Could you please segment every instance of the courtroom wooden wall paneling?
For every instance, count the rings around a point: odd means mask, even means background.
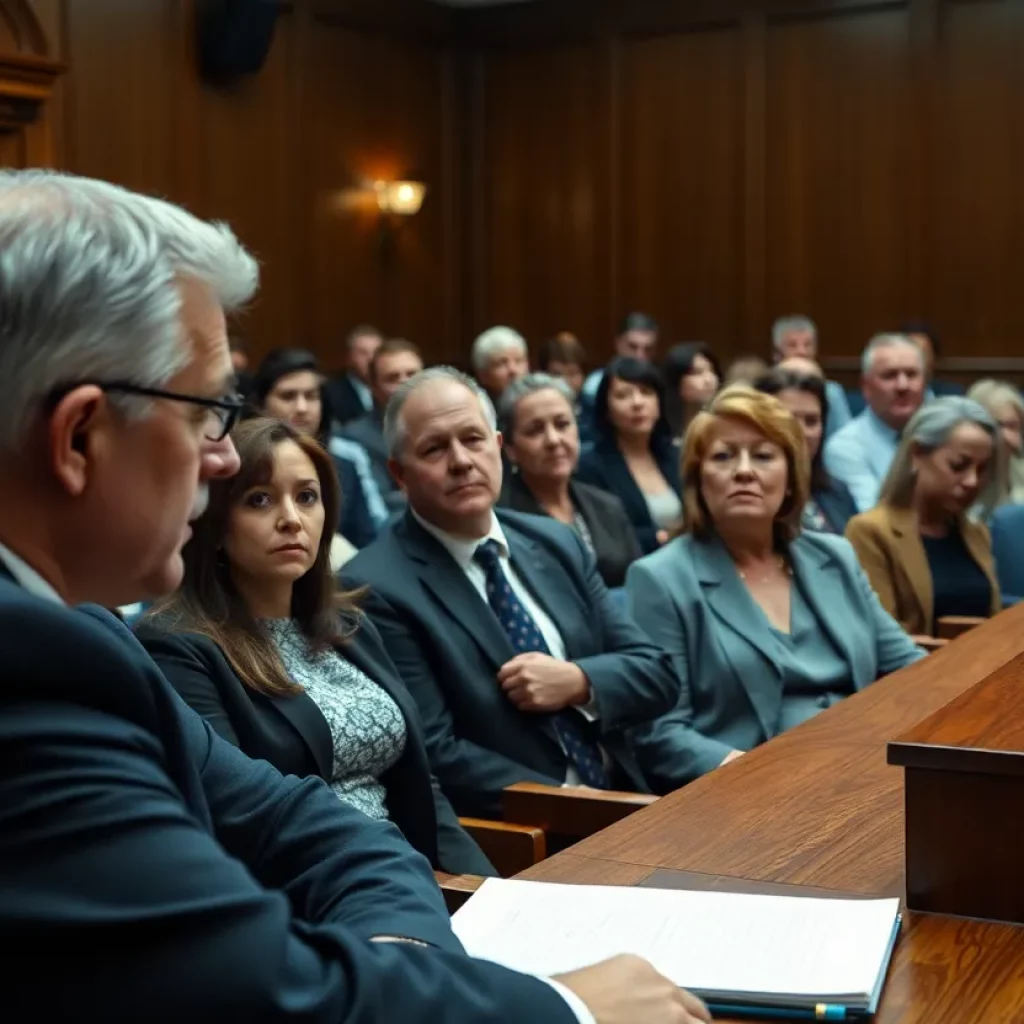
[[[667,326],[667,342],[703,335],[728,357],[746,349],[768,353],[770,322],[780,314],[806,311],[822,326],[824,356],[853,358],[873,332],[914,316],[933,319],[958,370],[969,376],[971,358],[1020,355],[1024,315],[1017,297],[1024,272],[1024,65],[1024,6],[1017,0],[700,0],[685,5],[668,0],[549,0],[475,10],[464,15],[463,32],[478,52],[485,80],[501,79],[500,101],[485,92],[478,100],[491,154],[511,154],[474,167],[481,193],[537,197],[539,168],[515,147],[533,107],[528,78],[539,65],[546,70],[546,120],[570,117],[580,80],[596,70],[595,99],[586,122],[565,130],[589,161],[588,186],[596,189],[597,220],[589,234],[600,257],[595,266],[560,260],[561,219],[538,201],[528,213],[533,278],[558,275],[562,296],[507,284],[498,297],[486,287],[464,300],[476,323],[507,319],[537,340],[567,307],[599,358],[610,353],[613,323],[629,306],[645,304]],[[490,249],[525,229],[506,214],[485,237]],[[466,210],[466,217],[494,219],[487,203]],[[575,297],[593,291],[592,307],[577,314]],[[610,239],[617,243],[617,254],[604,258]],[[485,254],[497,266],[505,257]]]
[[[460,318],[457,197],[443,179],[458,137],[451,124],[455,99],[447,77],[449,12],[423,0],[294,0],[284,5],[267,62],[259,74],[225,87],[201,83],[195,66],[192,0],[66,0],[62,56],[72,67],[64,93],[57,149],[61,166],[182,202],[201,215],[227,219],[262,261],[263,285],[259,297],[238,325],[250,339],[255,358],[274,346],[294,344],[313,348],[331,370],[340,362],[343,333],[358,321],[370,320],[389,333],[401,333],[422,346],[429,358],[454,358],[460,342],[454,333]],[[358,211],[346,204],[346,195],[363,175],[421,176],[431,188],[421,213],[404,226],[387,260],[377,246],[378,215],[364,197]]]

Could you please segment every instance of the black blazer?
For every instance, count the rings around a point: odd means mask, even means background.
[[[346,585],[370,585],[364,608],[379,629],[391,657],[419,707],[433,770],[458,813],[492,817],[500,813],[502,788],[517,782],[530,781],[559,785],[565,780],[568,763],[549,716],[521,712],[504,696],[495,674],[516,654],[495,615],[447,550],[408,513],[344,567]],[[652,719],[674,705],[678,692],[666,655],[653,645],[611,597],[598,574],[594,560],[574,531],[555,520],[500,509],[496,513],[508,541],[514,569],[560,631],[568,655],[588,676],[599,710],[595,737],[615,761],[618,787],[646,789],[626,736],[627,728]]]
[[[627,569],[632,562],[641,557],[642,553],[631,523],[620,500],[614,495],[578,481],[571,481],[569,485],[570,496],[574,506],[585,521],[593,542],[598,571],[607,586],[614,589],[623,586]],[[500,505],[519,512],[547,516],[545,512],[519,473],[506,474]]]
[[[335,747],[328,723],[314,700],[305,693],[283,697],[267,696],[245,685],[232,668],[220,647],[207,637],[193,633],[168,632],[159,619],[142,621],[135,634],[183,700],[204,718],[217,733],[251,757],[267,761],[285,775],[331,777]],[[447,872],[492,875],[497,873],[472,838],[461,828],[449,803],[432,778],[415,704],[402,684],[374,626],[365,621],[338,652],[385,690],[398,706],[405,719],[407,738],[403,755],[382,777],[389,816],[409,841],[436,868]]]
[[[589,450],[583,453],[578,464],[577,477],[580,481],[614,495],[621,501],[632,525],[643,553],[649,553],[659,548],[657,537],[658,528],[651,518],[644,496],[634,479],[622,454],[613,440],[601,439]],[[658,459],[659,468],[672,489],[679,493],[678,451],[674,447],[664,452]]]
[[[286,778],[265,762],[252,760],[224,741],[181,701],[131,633],[110,613],[72,609],[31,595],[7,579],[0,581],[0,765],[0,931],[10,950],[0,996],[0,1017],[12,1020],[60,1021],[78,1017],[84,1004],[102,1021],[206,1024],[252,1019],[271,1024],[389,1020],[420,1024],[537,1020],[575,1024],[575,1015],[547,983],[464,956],[429,866],[390,823],[372,821],[340,801],[321,780]],[[418,938],[439,948],[389,943],[386,955],[368,939],[384,935]],[[53,965],[60,983],[40,986],[37,966]]]
[[[324,388],[327,394],[332,418],[335,423],[340,426],[366,415],[367,411],[348,373],[342,372],[324,384]]]
[[[812,498],[826,519],[832,532],[843,537],[848,520],[859,513],[850,490],[846,484],[833,478],[828,489],[816,491],[812,494]]]

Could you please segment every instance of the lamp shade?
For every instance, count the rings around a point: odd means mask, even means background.
[[[374,186],[380,210],[385,213],[411,217],[420,211],[428,186],[421,182],[403,181],[376,181]]]

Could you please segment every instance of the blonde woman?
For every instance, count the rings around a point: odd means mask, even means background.
[[[1007,487],[1001,502],[1024,503],[1024,400],[1019,389],[1008,382],[986,379],[977,382],[969,389],[967,397],[979,403],[992,416],[999,428],[1007,453]]]

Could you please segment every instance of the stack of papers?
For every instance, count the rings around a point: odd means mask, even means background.
[[[899,927],[898,899],[846,899],[756,895],[723,892],[551,884],[489,878],[453,919],[453,928],[469,954],[523,972],[547,976],[568,972],[626,952],[648,959],[662,974],[716,1006],[810,1010],[824,1020],[875,1012]]]

